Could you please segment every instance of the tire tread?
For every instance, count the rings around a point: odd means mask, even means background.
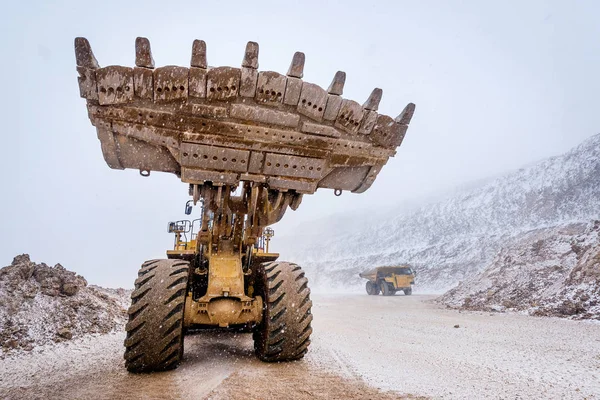
[[[285,262],[270,262],[262,265],[261,270],[263,288],[262,293],[265,303],[263,320],[254,333],[255,352],[258,358],[266,362],[274,362],[291,361],[301,359],[307,352],[312,331],[311,325],[313,317],[311,311],[310,289],[308,287],[308,280],[300,266]]]
[[[132,294],[132,304],[128,311],[129,321],[126,326],[127,336],[124,343],[126,348],[124,356],[127,370],[135,373],[168,370],[176,368],[182,359],[183,351],[183,315],[188,283],[189,263],[178,260],[151,260],[144,263],[138,273],[138,278],[135,282],[135,288]]]

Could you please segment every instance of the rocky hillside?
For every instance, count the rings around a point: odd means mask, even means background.
[[[51,267],[43,263],[37,264],[31,261],[28,254],[16,256],[10,265],[0,269],[0,358],[15,350],[30,350],[37,346],[57,342],[92,333],[106,333],[125,324],[125,306],[129,293],[122,289],[104,289],[88,285],[84,278],[66,269],[59,264]]]
[[[340,282],[345,285],[362,285],[356,273],[374,266],[409,262],[419,270],[418,285],[422,290],[442,292],[454,286],[459,282],[475,275],[491,262],[507,240],[522,233],[572,222],[588,221],[600,217],[600,135],[595,135],[566,154],[545,160],[470,189],[450,194],[445,198],[410,210],[392,210],[385,215],[365,220],[351,216],[331,218],[301,227],[293,238],[278,238],[278,247],[286,259],[292,259],[304,265],[317,286],[330,286]]]
[[[575,318],[590,318],[600,320],[600,220],[587,224],[569,224],[552,228],[539,229],[521,234],[510,240],[483,272],[462,283],[442,296],[438,301],[453,308],[502,311],[524,311],[533,315],[567,316]]]

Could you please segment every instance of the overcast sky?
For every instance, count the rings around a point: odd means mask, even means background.
[[[182,218],[188,188],[173,175],[156,173],[142,179],[137,171],[110,170],[104,162],[96,134],[87,117],[84,100],[79,97],[73,47],[74,36],[87,36],[101,66],[116,64],[133,66],[135,36],[149,37],[156,65],[189,65],[192,40],[203,39],[207,42],[209,65],[240,65],[247,40],[260,43],[260,69],[286,72],[294,51],[306,52],[305,80],[326,87],[338,69],[348,73],[343,96],[363,103],[375,86],[384,90],[379,112],[395,116],[411,101],[418,107],[404,143],[367,193],[356,195],[344,193],[339,199],[329,190],[320,190],[315,196],[306,196],[299,210],[288,214],[278,229],[287,231],[296,224],[334,212],[380,208],[451,188],[457,185],[501,173],[565,151],[600,131],[600,1],[454,1],[326,2],[321,0],[300,2],[100,1],[13,2],[4,6],[0,43],[3,86],[0,107],[3,117],[0,208],[3,216],[0,237],[0,266],[7,265],[15,254],[29,253],[35,261],[62,265],[85,276],[93,284],[131,287],[139,264],[146,259],[163,257],[173,238],[166,231],[167,221]]]

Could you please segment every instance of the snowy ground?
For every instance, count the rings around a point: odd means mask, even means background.
[[[322,365],[328,365],[328,358],[336,361],[338,368],[381,388],[440,398],[538,398],[542,399],[555,398],[600,398],[600,324],[512,314],[465,312],[441,309],[432,303],[430,296],[402,296],[388,297],[378,296],[349,295],[320,297],[315,308],[315,339],[311,359]]]
[[[329,398],[399,398],[401,393],[434,398],[528,398],[600,399],[600,324],[596,323],[512,314],[493,314],[442,309],[431,302],[433,297],[421,295],[391,297],[335,294],[314,296],[314,332],[311,350],[303,362],[283,364],[264,364],[253,358],[251,335],[208,332],[186,337],[186,359],[179,369],[168,373],[133,375],[124,372],[122,358],[122,334],[101,335],[37,349],[18,357],[0,361],[0,398],[96,398],[117,399],[192,398],[196,399]]]

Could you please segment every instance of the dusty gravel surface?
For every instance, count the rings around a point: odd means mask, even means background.
[[[122,334],[108,334],[40,348],[17,357],[8,358],[0,362],[0,398],[123,399],[264,399],[269,398],[290,399],[335,398],[352,399],[375,398],[387,399],[423,397],[438,398],[535,398],[600,399],[600,324],[511,314],[495,314],[447,310],[431,303],[432,296],[386,296],[346,295],[313,296],[315,315],[313,345],[304,361],[285,364],[264,364],[253,358],[251,336],[247,334],[204,332],[186,337],[185,361],[176,371],[156,374],[132,375],[124,371],[122,359]]]

